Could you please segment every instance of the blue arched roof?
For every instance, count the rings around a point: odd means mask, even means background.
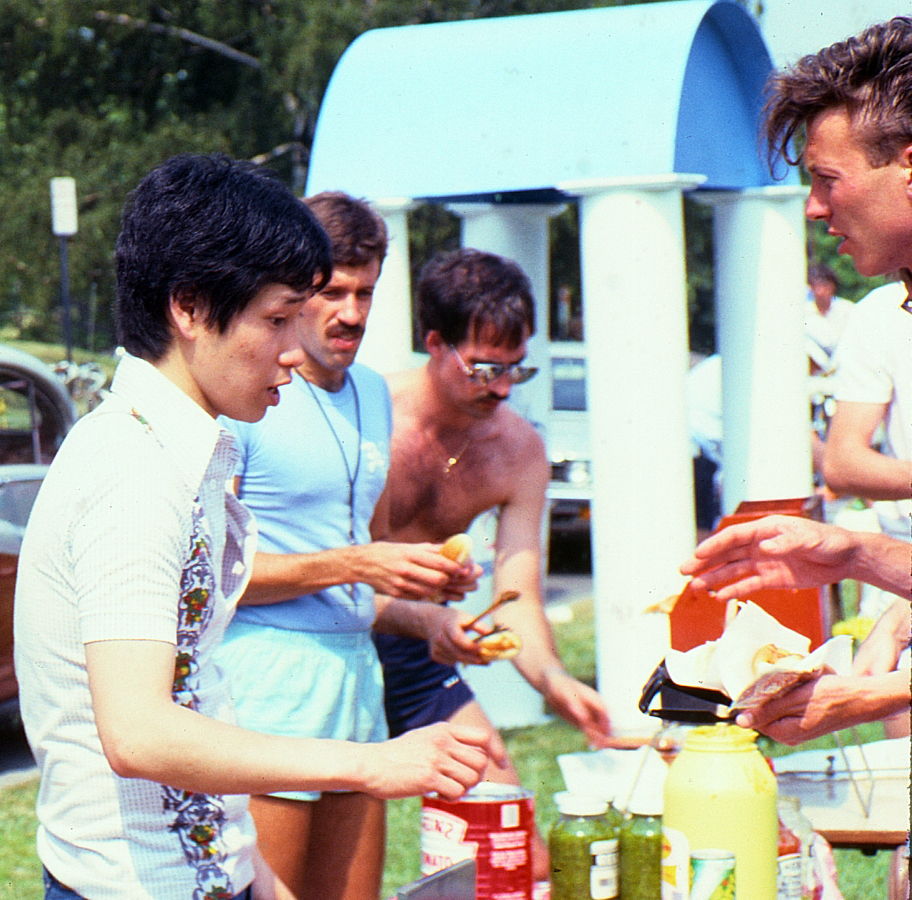
[[[706,188],[735,189],[772,183],[759,143],[758,130],[763,87],[773,63],[753,18],[732,0],[677,0],[661,3],[379,29],[364,33],[344,53],[330,81],[317,123],[307,192],[338,188],[365,197],[468,198],[549,193],[563,182],[674,173],[706,175]]]

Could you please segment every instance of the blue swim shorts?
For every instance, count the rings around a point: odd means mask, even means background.
[[[474,694],[454,667],[440,664],[431,659],[426,641],[403,637],[374,633],[374,640],[382,665],[385,685],[384,702],[390,735],[394,737],[413,729],[449,719],[456,711],[475,698]]]
[[[248,729],[282,736],[338,739],[365,743],[385,740],[388,736],[383,706],[383,681],[381,667],[369,632],[341,633],[307,632],[234,622],[218,652],[218,662],[229,678],[238,724]],[[276,792],[274,796],[303,800],[317,800],[320,792]]]

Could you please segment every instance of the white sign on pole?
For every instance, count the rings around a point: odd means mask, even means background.
[[[55,236],[62,237],[73,237],[77,232],[77,211],[75,178],[65,176],[51,178],[50,183],[52,222],[52,231]]]

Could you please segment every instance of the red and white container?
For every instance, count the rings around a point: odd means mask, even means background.
[[[511,785],[482,782],[455,801],[447,801],[435,795],[423,797],[421,827],[422,874],[427,875],[467,858],[475,858],[477,867],[476,900],[532,900],[531,840],[534,829],[534,795],[530,791]]]

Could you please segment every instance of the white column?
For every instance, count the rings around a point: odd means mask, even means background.
[[[539,367],[539,375],[525,385],[513,389],[510,403],[535,425],[547,442],[547,423],[551,405],[551,378],[548,336],[549,324],[549,243],[548,220],[564,207],[556,205],[470,204],[448,204],[449,210],[459,216],[462,222],[461,246],[492,252],[514,260],[529,277],[535,301],[536,335],[528,342],[528,363]],[[486,667],[468,667],[462,672],[491,721],[497,728],[518,727],[539,723],[545,719],[543,699],[519,674],[512,663],[501,661]],[[464,602],[466,612],[480,612],[492,599],[493,540],[496,529],[496,517],[489,513],[479,518],[472,528],[476,560],[486,569],[477,591]]]
[[[551,406],[551,380],[549,346],[549,219],[563,210],[564,205],[546,204],[448,204],[449,210],[459,216],[462,222],[462,246],[496,253],[515,261],[530,279],[535,301],[536,333],[528,345],[528,363],[539,367],[539,375],[530,382],[512,390],[511,403],[545,435]]]
[[[421,356],[412,351],[412,323],[411,286],[408,239],[408,213],[416,205],[412,200],[404,198],[383,198],[370,201],[371,205],[386,221],[388,232],[388,251],[376,289],[367,328],[357,358],[358,362],[365,364],[384,374],[410,368],[423,362]]]
[[[635,708],[642,686],[669,646],[667,616],[642,613],[647,606],[679,592],[683,583],[677,569],[695,545],[692,465],[686,418],[685,380],[688,367],[688,343],[682,193],[704,180],[698,175],[667,175],[558,185],[581,198],[581,249],[584,331],[588,359],[587,389],[593,470],[592,532],[594,597],[596,601],[598,685],[618,732],[643,733],[657,726],[658,720],[645,717]]]
[[[785,185],[728,193],[711,193],[707,200],[715,206],[715,275],[717,339],[722,360],[723,402],[723,511],[732,512],[742,500],[765,500],[807,496],[812,490],[812,473],[807,362],[804,339],[803,302],[806,296],[806,237],[803,207],[807,188]]]

